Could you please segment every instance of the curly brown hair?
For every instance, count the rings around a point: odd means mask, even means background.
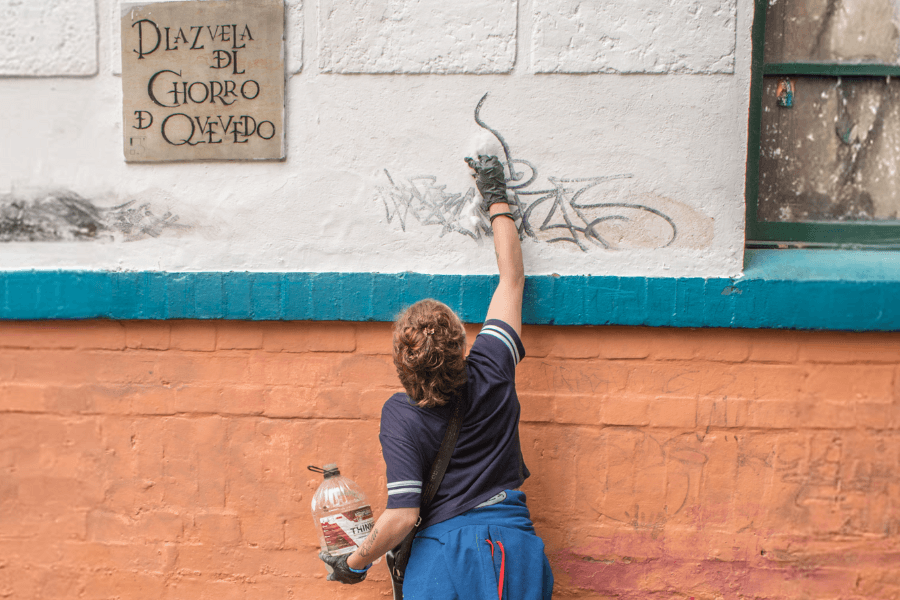
[[[465,360],[466,338],[462,323],[453,311],[443,303],[432,299],[426,299],[413,304],[396,319],[393,330],[393,358],[400,380],[411,399],[420,407],[430,407],[444,405],[466,383]]]

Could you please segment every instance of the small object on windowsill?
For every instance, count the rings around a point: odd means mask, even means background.
[[[776,91],[777,101],[778,106],[789,108],[793,106],[793,86],[791,80],[787,78],[784,78],[779,81]]]

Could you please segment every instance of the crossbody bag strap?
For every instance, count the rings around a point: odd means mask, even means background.
[[[432,464],[428,479],[424,485],[419,518],[412,530],[394,552],[393,563],[391,567],[392,576],[402,581],[403,576],[411,551],[412,542],[418,530],[422,520],[421,511],[430,504],[438,489],[447,469],[460,433],[463,419],[468,402],[468,370],[466,366],[466,383],[462,394],[458,397],[454,407],[438,453]]]
[[[421,504],[423,508],[429,505],[433,499],[441,483],[450,461],[458,439],[467,402],[468,390],[468,372],[467,381],[463,394],[457,399],[446,430],[438,453],[432,465],[429,478],[424,487]]]

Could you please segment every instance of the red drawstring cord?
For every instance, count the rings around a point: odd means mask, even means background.
[[[502,600],[505,571],[505,550],[502,544],[499,540],[497,544],[501,552],[501,562],[499,575],[498,594],[499,600]],[[494,553],[494,545],[491,540],[485,540],[491,547],[491,554],[492,560]]]
[[[499,546],[501,553],[501,564],[499,578],[498,592],[499,600],[502,600],[503,586],[504,582],[505,568],[505,550],[501,542],[498,540],[497,545]]]

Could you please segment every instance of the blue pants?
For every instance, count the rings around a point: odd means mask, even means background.
[[[498,504],[472,509],[461,515],[431,526],[419,532],[414,540],[404,582],[404,600],[497,600],[501,595],[498,587],[502,576],[502,600],[550,600],[552,596],[553,576],[545,554],[543,541],[535,534],[523,492],[506,490],[507,498]]]

